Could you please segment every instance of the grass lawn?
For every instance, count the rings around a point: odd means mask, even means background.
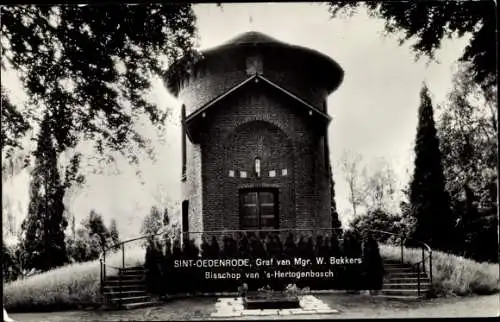
[[[327,318],[331,319],[370,318],[418,317],[493,317],[499,315],[498,304],[500,299],[499,295],[441,298],[416,302],[406,302],[376,298],[366,295],[331,294],[317,296],[335,310],[339,310],[339,314],[327,315],[305,315],[273,317],[269,316],[262,317],[262,319],[314,319]],[[162,306],[124,311],[72,311],[48,313],[17,313],[8,314],[15,320],[21,322],[54,322],[71,321],[75,322],[90,321],[150,321],[161,320],[165,321],[174,320],[210,320],[210,314],[215,311],[216,298],[193,298],[174,300]],[[261,317],[251,317],[252,321]],[[249,318],[240,318],[237,320],[244,320]]]
[[[100,296],[100,265],[98,260],[81,263],[76,263],[62,267],[23,279],[18,280],[4,284],[3,293],[3,305],[8,312],[35,312],[61,310],[67,309],[71,310],[100,305],[99,294]],[[144,260],[144,249],[137,247],[132,249],[127,250],[126,265],[134,266],[140,263]],[[107,264],[115,266],[120,266],[122,258],[120,253],[109,254],[107,260]],[[116,270],[108,268],[108,275],[116,274]]]

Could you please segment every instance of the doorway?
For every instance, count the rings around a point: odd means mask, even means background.
[[[252,190],[244,190],[240,191],[240,229],[244,230],[257,229],[279,229],[278,214],[278,197],[277,189],[254,189]]]

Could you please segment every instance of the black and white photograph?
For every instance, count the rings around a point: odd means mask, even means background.
[[[287,320],[500,317],[500,294],[498,186],[497,0],[388,1],[167,3],[6,4],[0,6],[1,46],[2,254],[3,321],[16,322]]]

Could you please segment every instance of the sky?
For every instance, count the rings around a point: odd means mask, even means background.
[[[325,6],[319,3],[258,3],[254,4],[223,4],[221,8],[211,4],[199,4],[194,6],[197,21],[200,49],[206,49],[220,44],[241,33],[253,30],[261,32],[282,41],[311,48],[322,52],[338,62],[345,72],[344,82],[328,99],[328,112],[334,118],[329,126],[329,142],[335,182],[337,207],[344,225],[351,219],[350,205],[347,198],[348,191],[339,164],[342,153],[348,151],[361,154],[367,167],[377,163],[381,158],[385,159],[395,172],[399,189],[407,183],[412,172],[413,148],[416,131],[419,93],[424,81],[428,86],[435,104],[443,103],[449,91],[456,61],[461,55],[469,38],[445,40],[437,54],[437,62],[430,62],[426,59],[416,60],[409,43],[400,46],[395,36],[383,37],[383,21],[368,17],[363,11],[350,18],[331,18]],[[138,235],[142,219],[152,205],[168,204],[175,205],[180,199],[181,146],[179,121],[180,103],[168,93],[160,79],[155,79],[148,98],[162,107],[172,109],[172,114],[167,125],[166,142],[160,142],[157,133],[150,127],[144,127],[145,134],[152,138],[158,155],[156,163],[146,160],[142,163],[144,185],[135,175],[135,171],[122,162],[118,165],[119,174],[97,175],[88,170],[86,185],[66,200],[69,211],[74,214],[78,222],[93,209],[101,213],[108,223],[113,218],[117,219],[118,229],[124,238]],[[5,193],[11,200],[19,225],[27,209],[29,175],[22,173],[10,179],[2,179]],[[1,83],[7,87],[15,103],[21,104],[26,98],[14,72],[5,72]],[[82,143],[79,150],[88,151],[86,144]],[[172,214],[180,209],[172,206]]]

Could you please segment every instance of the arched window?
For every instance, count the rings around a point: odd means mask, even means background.
[[[260,177],[261,175],[261,161],[259,157],[255,158],[254,170],[256,177]]]

